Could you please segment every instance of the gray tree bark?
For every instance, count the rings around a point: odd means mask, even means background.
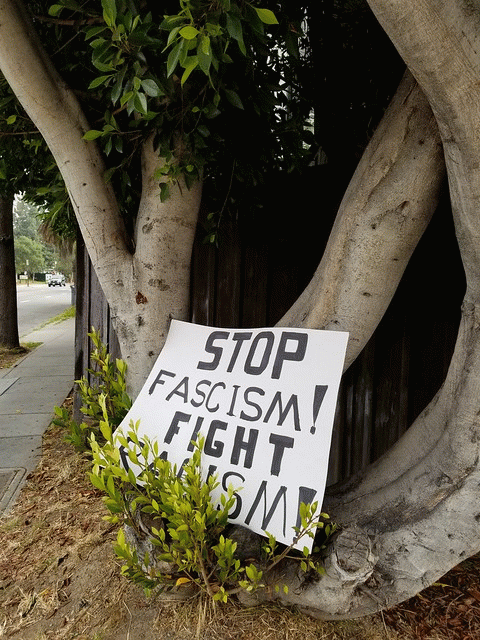
[[[0,280],[0,346],[11,349],[19,347],[16,282],[13,225],[13,197],[0,197],[0,272],[2,276]]]
[[[84,141],[83,136],[90,127],[74,94],[59,76],[42,47],[22,3],[9,0],[1,0],[0,5],[0,68],[21,103],[45,139],[64,178],[83,238],[103,290],[109,303],[122,354],[129,367],[129,391],[134,397],[139,392],[165,340],[171,317],[188,320],[190,260],[201,196],[201,183],[196,184],[189,191],[178,184],[171,189],[171,196],[167,202],[160,203],[158,186],[152,176],[161,161],[154,152],[151,139],[145,143],[142,171],[142,198],[137,217],[136,248],[128,240],[115,195],[110,184],[104,180],[104,162],[96,143]]]
[[[329,551],[326,578],[312,585],[307,583],[291,564],[283,568],[283,573],[272,577],[272,582],[286,581],[290,586],[289,596],[278,596],[283,602],[300,605],[319,617],[334,619],[364,615],[405,600],[433,582],[463,559],[480,551],[480,516],[478,506],[480,479],[480,343],[479,339],[480,241],[480,126],[478,73],[480,66],[478,22],[480,15],[478,7],[462,0],[424,0],[408,4],[402,0],[368,0],[371,6],[429,100],[439,127],[447,168],[455,226],[467,281],[467,289],[456,347],[445,382],[438,394],[396,445],[361,477],[353,479],[327,497],[324,507],[345,529]]]
[[[402,440],[363,475],[327,498],[325,508],[344,529],[330,549],[326,561],[327,575],[317,582],[307,582],[294,564],[286,563],[269,576],[270,583],[290,584],[289,595],[267,588],[262,597],[297,605],[325,619],[361,616],[409,597],[444,573],[462,558],[480,550],[480,517],[476,508],[480,483],[479,459],[480,425],[480,357],[478,299],[480,284],[479,172],[480,116],[474,105],[479,105],[477,8],[461,0],[420,0],[414,5],[403,0],[369,0],[432,105],[445,151],[457,232],[468,283],[458,342],[444,386]],[[149,143],[144,148],[143,198],[137,226],[137,247],[134,253],[128,248],[113,192],[104,182],[102,160],[94,144],[86,144],[81,137],[89,127],[70,91],[56,75],[14,1],[0,0],[0,66],[20,100],[47,140],[64,175],[90,255],[114,314],[124,357],[129,361],[133,391],[137,390],[160,346],[171,313],[179,318],[187,312],[189,255],[201,193],[200,186],[188,192],[179,189],[164,207],[159,206],[151,169],[156,158]],[[367,152],[346,194],[325,257],[307,291],[280,324],[350,330],[352,339],[348,357],[351,362],[373,331],[390,300],[404,268],[432,212],[444,168],[436,126],[423,95],[407,77]],[[161,248],[157,255],[150,252],[157,239]]]
[[[302,326],[308,328],[349,331],[350,335],[346,358],[346,368],[354,361],[366,344],[383,316],[395,292],[413,251],[435,211],[445,174],[442,148],[435,119],[424,95],[408,71],[402,80],[390,105],[362,157],[343,198],[323,257],[309,285],[291,308],[279,322],[279,326]]]

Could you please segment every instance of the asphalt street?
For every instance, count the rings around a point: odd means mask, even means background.
[[[21,338],[44,323],[48,320],[58,315],[71,305],[71,288],[69,284],[64,287],[50,287],[45,283],[30,283],[30,286],[23,284],[17,286],[17,306],[18,312],[19,334]]]

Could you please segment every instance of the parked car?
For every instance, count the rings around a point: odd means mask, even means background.
[[[66,286],[66,280],[64,275],[62,274],[58,274],[54,275],[49,279],[48,284],[49,287],[54,286]]]

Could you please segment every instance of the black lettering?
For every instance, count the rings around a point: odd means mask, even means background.
[[[119,448],[119,452],[122,463],[126,471],[128,472],[130,468],[128,454],[126,449],[122,444]],[[144,443],[141,441],[139,441],[139,445],[142,449],[144,447]],[[127,440],[128,444],[134,441],[129,437],[128,436]]]
[[[213,442],[213,438],[215,437],[215,433],[217,429],[226,430],[228,425],[226,422],[218,420],[213,420],[210,425],[205,441],[204,450],[205,455],[208,455],[213,457],[220,458],[222,454],[224,447],[224,443],[217,441]]]
[[[196,384],[195,390],[196,394],[201,397],[201,400],[199,401],[198,402],[192,399],[190,402],[194,407],[200,407],[203,403],[205,401],[206,393],[200,390],[200,386],[203,385],[210,386],[211,382],[208,380],[202,380]]]
[[[213,475],[216,473],[217,467],[216,465],[209,465],[209,468],[207,474],[206,480],[207,480]]]
[[[187,448],[188,451],[193,451],[197,440],[200,429],[204,419],[202,416],[201,416],[197,418],[195,426],[191,437],[190,442]]]
[[[256,387],[248,387],[244,393],[244,400],[247,405],[256,409],[256,415],[248,415],[242,410],[240,414],[240,419],[248,421],[255,421],[261,418],[262,412],[261,407],[255,403],[250,400],[250,393],[257,393],[262,396],[265,395],[265,391],[260,388]]]
[[[170,426],[165,436],[164,441],[165,443],[170,444],[172,440],[174,435],[178,433],[180,429],[179,424],[181,422],[188,423],[192,415],[183,413],[184,412],[177,411],[174,415]]]
[[[227,413],[228,416],[230,416],[234,417],[233,410],[235,406],[238,390],[241,387],[238,385],[233,385],[234,392],[232,398],[229,410]]]
[[[180,467],[176,475],[178,477],[176,478],[181,478],[182,474],[183,476],[185,466],[187,465],[190,459],[191,458],[185,458]]]
[[[297,518],[296,527],[301,529],[300,505],[303,503],[307,505],[312,503],[317,491],[313,489],[306,487],[300,486],[299,489],[298,507],[297,514]]]
[[[149,389],[149,394],[150,396],[153,392],[157,384],[163,385],[165,382],[162,378],[165,374],[165,376],[174,377],[176,376],[176,374],[162,369],[157,375],[155,379],[151,385]]]
[[[214,359],[210,362],[206,362],[200,361],[197,366],[198,369],[209,370],[215,370],[218,366],[223,352],[223,348],[218,346],[214,346],[214,341],[218,339],[223,340],[228,339],[229,335],[229,332],[223,331],[213,331],[209,336],[206,342],[205,351],[214,355]]]
[[[226,388],[226,387],[225,383],[221,382],[217,382],[219,383],[214,384],[208,395],[207,400],[206,398],[205,408],[210,412],[216,412],[219,408],[219,404],[218,404],[213,407],[209,407],[209,402],[211,398],[212,394],[216,388],[220,387],[224,389]]]
[[[128,472],[130,468],[129,463],[128,455],[127,455],[125,447],[122,444],[119,448],[120,457],[123,465],[126,471]]]
[[[277,493],[271,506],[267,514],[267,505],[266,490],[267,482],[265,479],[261,484],[251,508],[245,519],[245,524],[249,524],[259,504],[263,495],[263,517],[261,526],[262,530],[266,530],[274,514],[280,499],[283,498],[284,507],[283,508],[283,537],[286,533],[286,512],[287,508],[286,499],[287,486],[281,486]]]
[[[184,403],[188,403],[188,382],[189,378],[185,376],[182,380],[165,399],[168,401],[174,396],[172,395],[177,395],[183,399]]]
[[[251,429],[249,435],[248,440],[244,440],[245,428],[241,426],[237,426],[237,428],[230,461],[233,464],[238,464],[241,450],[245,450],[244,468],[251,468],[255,451],[259,431],[255,429]]]
[[[242,500],[240,495],[236,492],[232,493],[235,497],[236,501],[234,509],[228,515],[231,520],[236,519],[239,515],[241,511],[242,507]],[[241,487],[245,481],[245,479],[241,474],[234,472],[228,472],[223,475],[222,481],[222,487],[224,491],[228,491],[230,484],[231,483],[227,484],[227,480],[232,476],[234,476],[241,479],[242,484],[239,486]]]
[[[268,364],[274,343],[274,334],[270,331],[264,331],[266,332],[261,332],[254,338],[245,362],[244,370],[247,374],[256,375],[260,375],[266,368]],[[256,366],[251,363],[255,355],[258,344],[260,340],[266,340],[265,349],[260,364]]]
[[[284,450],[287,448],[291,449],[294,445],[294,438],[289,437],[272,433],[269,439],[269,443],[274,444],[274,450],[272,458],[272,462],[270,471],[271,475],[278,476],[280,471]]]
[[[298,404],[298,399],[297,395],[293,394],[288,401],[284,409],[283,410],[281,392],[277,391],[265,415],[263,422],[268,422],[277,404],[279,408],[279,416],[277,426],[282,426],[291,408],[293,409],[293,419],[295,430],[300,431],[300,422]]]
[[[279,345],[273,367],[272,374],[272,379],[279,379],[280,377],[284,361],[288,360],[300,362],[304,358],[306,351],[308,339],[308,335],[304,333],[284,331],[282,333]],[[295,351],[286,351],[286,348],[288,340],[297,342],[297,347]]]
[[[317,418],[327,390],[328,390],[328,385],[316,385],[315,388],[313,407],[313,420],[314,424]]]
[[[227,368],[227,373],[232,371],[237,359],[242,345],[245,340],[251,340],[252,332],[244,332],[240,333],[235,333],[232,338],[236,343],[230,362]]]

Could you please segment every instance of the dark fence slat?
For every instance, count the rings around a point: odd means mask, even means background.
[[[404,432],[410,423],[433,397],[444,379],[455,341],[461,301],[465,287],[464,277],[448,208],[441,206],[414,255],[395,296],[382,321],[361,355],[343,376],[338,401],[331,448],[328,484],[336,483],[353,475],[384,453]],[[325,245],[327,229],[316,223],[315,230],[302,245],[301,237],[307,227],[292,231],[286,226],[290,217],[278,216],[278,227],[257,226],[252,222],[237,227],[234,219],[225,219],[218,246],[204,243],[205,230],[199,225],[192,257],[192,284],[191,317],[193,322],[210,326],[241,327],[272,326],[285,312],[309,281],[319,259],[318,250]],[[119,355],[119,349],[103,294],[88,259],[82,264],[80,241],[77,277],[76,378],[87,370],[90,349],[86,335],[92,325],[99,330],[114,356]],[[282,201],[276,200],[275,207],[282,207]]]
[[[240,233],[236,220],[229,217],[220,236],[217,254],[216,285],[215,310],[215,326],[228,328],[238,326],[238,321],[240,314],[241,290],[241,281],[238,275],[241,271],[242,262]]]
[[[205,243],[205,230],[199,225],[197,232],[192,254],[191,275],[191,316],[192,322],[203,325],[213,326],[215,318],[216,269],[216,253],[214,245]]]

